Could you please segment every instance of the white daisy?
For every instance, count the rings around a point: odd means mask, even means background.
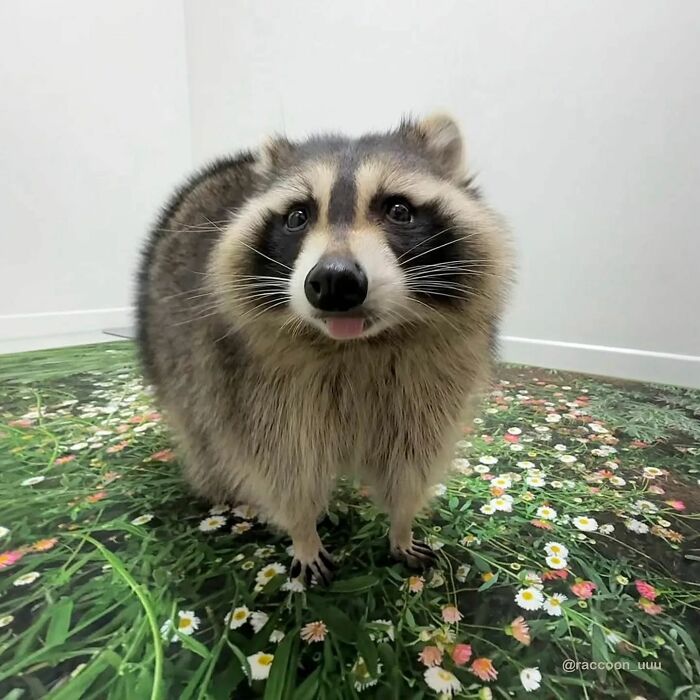
[[[546,416],[545,420],[549,423],[557,423],[561,421],[561,415],[556,413],[550,413]]]
[[[523,668],[520,673],[520,680],[525,691],[530,692],[537,690],[540,686],[542,678],[540,671],[537,667],[531,667],[529,668]]]
[[[535,469],[536,467],[535,463],[534,463],[530,461],[520,461],[516,463],[517,466],[522,469],[527,470]]]
[[[463,564],[458,567],[456,574],[456,579],[463,584],[466,580],[471,568],[469,565]]]
[[[480,456],[479,461],[482,465],[486,465],[491,466],[497,464],[498,458],[490,455]]]
[[[254,680],[263,680],[268,678],[270,671],[270,669],[274,659],[274,655],[262,652],[258,652],[246,657],[250,667],[251,677]]]
[[[567,454],[563,454],[559,456],[559,460],[563,463],[566,464],[572,464],[576,462],[578,458],[573,455]]]
[[[600,526],[599,531],[602,534],[611,534],[614,530],[615,529],[613,524],[605,524]]]
[[[501,476],[494,479],[490,482],[492,487],[495,487],[503,489],[507,489],[511,487],[512,483],[511,479],[505,476]]]
[[[461,683],[455,675],[439,666],[434,666],[424,671],[424,678],[428,686],[435,691],[450,697],[457,693],[459,693],[462,687]]]
[[[490,515],[494,514],[496,510],[494,506],[490,503],[489,503],[482,505],[480,508],[480,512],[484,514]]]
[[[288,579],[281,587],[282,590],[295,593],[303,593],[306,589],[303,583],[298,579]]]
[[[630,519],[624,522],[627,529],[638,534],[645,534],[649,532],[649,526],[642,522],[636,519]]]
[[[554,444],[554,449],[559,452],[566,452],[567,448],[567,446],[563,444],[556,444],[555,446]]]
[[[660,476],[664,474],[664,470],[654,467],[645,467],[643,470],[643,477],[647,479],[653,479]]]
[[[539,433],[549,433],[551,429],[547,426],[535,426],[535,431]]]
[[[532,586],[540,588],[542,587],[542,580],[540,576],[535,572],[530,570],[525,570],[520,573],[518,577],[520,581],[528,586]]]
[[[256,575],[256,583],[261,586],[265,585],[276,576],[284,574],[286,571],[286,567],[278,562],[274,562],[262,568]]]
[[[472,445],[471,441],[465,440],[461,440],[456,443],[456,447],[459,449],[464,450],[469,449],[473,446]]]
[[[641,512],[648,513],[656,513],[658,510],[657,506],[651,502],[647,500],[636,500],[633,506]]]
[[[7,528],[3,526],[0,526],[0,538],[2,538],[6,536],[10,533],[10,530]]]
[[[546,562],[550,569],[554,569],[556,570],[561,569],[565,569],[568,565],[567,559],[554,555],[546,557]]]
[[[533,586],[520,589],[515,597],[515,601],[521,608],[532,611],[541,608],[544,601],[543,593],[537,588]]]
[[[79,451],[88,447],[89,446],[87,442],[81,442],[70,446],[69,449],[71,451]]]
[[[248,520],[252,519],[256,517],[258,513],[257,509],[251,505],[243,504],[245,505],[240,505],[232,509],[233,515],[242,519]]]
[[[242,521],[233,525],[231,529],[232,534],[237,535],[242,534],[253,528],[253,524],[247,521]]]
[[[14,579],[13,584],[15,586],[25,586],[30,584],[40,577],[40,573],[36,571],[32,571],[22,575]]]
[[[513,451],[518,452],[523,451],[524,448],[522,444],[516,443],[511,443],[509,447],[510,450]]]
[[[230,509],[228,505],[224,504],[217,504],[212,506],[209,511],[210,515],[221,515],[225,513],[229,512]]]
[[[14,621],[14,616],[10,614],[0,617],[0,628],[7,626],[12,623],[13,619]]]
[[[613,476],[609,478],[609,481],[612,485],[617,486],[622,486],[626,485],[626,481],[624,478],[617,476]]]
[[[208,532],[218,530],[226,524],[226,518],[222,516],[216,515],[215,516],[211,516],[201,521],[199,525],[199,530],[203,532]]]
[[[517,435],[515,436],[522,434],[522,430],[520,428],[516,427],[511,427],[507,429],[508,434],[513,435]]]
[[[447,491],[447,488],[445,484],[438,484],[433,487],[433,494],[435,497],[439,497],[444,495]]]
[[[154,518],[153,514],[144,514],[131,520],[131,524],[139,526],[139,525],[143,525],[149,522]]]
[[[549,485],[553,488],[556,489],[560,489],[564,486],[563,482],[556,480],[552,480]]]
[[[473,419],[473,423],[477,425],[483,424],[483,419],[477,417]]]
[[[189,636],[199,627],[200,619],[195,615],[193,611],[178,611],[178,619],[175,627],[172,620],[166,620],[160,628],[161,637],[166,641],[175,642],[180,641],[179,635],[174,632],[175,628],[181,633]]]
[[[393,642],[395,638],[395,629],[393,624],[390,620],[382,619],[377,619],[369,623],[377,629],[369,633],[370,638],[374,641],[385,641],[385,638]]]
[[[474,471],[481,474],[485,474],[489,472],[490,468],[488,466],[484,465],[478,465],[474,467]]]
[[[468,459],[460,458],[455,458],[452,463],[454,469],[459,472],[463,474],[467,475],[471,474],[473,470]]]
[[[498,497],[491,499],[490,504],[496,511],[511,512],[512,508],[513,499],[511,496],[506,495]]]
[[[661,518],[658,521],[658,525],[662,527],[667,528],[671,527],[671,522],[665,519]]]
[[[269,619],[269,616],[264,612],[260,611],[256,611],[251,613],[249,618],[249,622],[255,633],[259,632],[265,625]]]
[[[596,531],[598,529],[598,525],[597,521],[593,518],[586,516],[579,516],[572,519],[572,522],[575,527],[580,530],[586,532]]]
[[[360,655],[351,668],[351,672],[354,679],[353,685],[358,692],[362,692],[364,690],[377,684],[382,668],[381,662],[377,664],[377,672],[375,677],[371,675],[364,660]]]
[[[557,511],[549,506],[544,505],[537,508],[536,514],[539,519],[546,520],[555,520],[557,516]]]
[[[29,486],[34,485],[40,483],[45,480],[46,476],[40,475],[38,476],[30,477],[22,481],[20,485],[23,486]]]
[[[270,633],[269,641],[273,643],[278,644],[284,639],[285,633],[279,629],[275,629]]]
[[[536,488],[540,488],[545,487],[546,483],[545,479],[541,476],[537,474],[528,476],[525,480],[526,484],[530,487]]]
[[[607,428],[598,423],[589,423],[588,426],[592,432],[596,433],[600,433],[600,434],[609,432]]]
[[[562,616],[562,603],[566,601],[568,598],[562,594],[556,593],[545,599],[543,606],[544,611],[551,616]]]
[[[224,622],[229,625],[229,629],[237,629],[244,625],[250,616],[250,610],[245,606],[239,606],[224,616]]]
[[[551,541],[546,543],[544,548],[547,555],[550,556],[557,556],[563,558],[568,558],[569,552],[566,546],[558,542]]]

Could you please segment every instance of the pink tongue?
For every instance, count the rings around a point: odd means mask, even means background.
[[[364,327],[364,319],[360,318],[331,318],[327,320],[327,327],[331,336],[338,339],[348,339],[357,337],[362,334]]]

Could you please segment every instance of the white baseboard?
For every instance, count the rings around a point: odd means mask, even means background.
[[[120,307],[119,308],[93,309],[76,311],[5,315],[0,317],[0,353],[7,353],[93,343],[98,342],[112,342],[119,339],[111,336],[104,335],[102,331],[106,328],[131,325],[133,321],[133,307]]]
[[[508,336],[502,336],[501,341],[501,358],[505,361],[556,369],[575,371],[620,378],[700,388],[700,356],[687,355],[634,349]]]
[[[622,378],[700,388],[700,356],[696,356],[576,343],[508,336],[502,336],[501,341],[501,356],[504,361]],[[133,325],[133,307],[0,316],[0,353],[5,353],[119,340],[102,332],[108,328]]]

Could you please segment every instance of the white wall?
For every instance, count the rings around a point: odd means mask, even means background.
[[[700,4],[692,0],[608,0],[467,2],[463,0],[351,0],[288,2],[185,0],[194,161],[200,162],[223,152],[251,145],[273,129],[298,136],[322,127],[356,132],[393,125],[404,111],[427,112],[437,107],[452,111],[463,123],[471,148],[471,159],[487,195],[511,220],[520,254],[520,283],[504,329],[506,358],[554,366],[700,386],[699,259],[700,125]]]
[[[145,232],[164,197],[190,166],[190,139],[185,50],[184,14],[182,4],[165,0],[122,0],[115,2],[31,0],[0,3],[0,153],[2,245],[0,256],[0,347],[2,351],[99,339],[101,328],[129,323],[135,263]]]
[[[587,0],[559,1],[375,0],[198,0],[107,3],[37,1],[0,3],[0,156],[2,227],[0,266],[0,350],[75,341],[128,320],[136,253],[159,204],[193,161],[198,164],[221,153],[254,145],[272,130],[299,136],[318,129],[339,129],[354,133],[395,124],[402,113],[448,109],[463,123],[475,169],[488,196],[510,219],[520,253],[520,281],[504,330],[505,358],[539,364],[700,386],[700,324],[698,320],[700,239],[696,224],[700,186],[700,81],[696,72],[700,59],[700,4],[692,0]]]

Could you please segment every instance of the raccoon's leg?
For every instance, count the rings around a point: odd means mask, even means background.
[[[427,544],[413,537],[412,526],[416,515],[428,500],[428,483],[421,470],[408,468],[389,470],[373,478],[375,489],[375,497],[388,513],[390,521],[389,541],[391,553],[395,558],[403,561],[411,568],[422,568],[432,565],[438,557]]]
[[[294,553],[294,557],[290,571],[291,578],[303,578],[308,584],[314,575],[320,583],[328,584],[332,579],[335,566],[331,557],[321,542],[316,526],[319,517],[325,510],[332,482],[329,474],[326,478],[317,474],[313,481],[308,481],[310,475],[308,471],[292,475],[288,471],[286,476],[291,478],[286,485],[293,484],[292,488],[270,488],[269,481],[267,491],[262,493],[260,500],[271,522],[287,532],[291,536]]]

